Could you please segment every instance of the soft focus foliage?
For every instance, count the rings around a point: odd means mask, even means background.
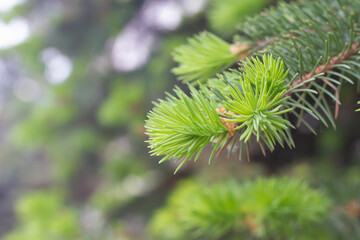
[[[228,36],[236,32],[237,26],[247,18],[245,17],[251,16],[261,11],[269,2],[269,0],[212,0],[210,6],[207,16],[209,20],[210,26],[217,32],[222,34]]]
[[[64,206],[63,199],[55,194],[47,192],[38,192],[36,193],[32,193],[22,198],[16,205],[16,212],[18,213],[19,223],[17,228],[4,239],[9,240],[18,240],[22,239],[37,240],[60,239],[82,239],[76,212],[72,209]]]
[[[159,211],[153,220],[151,229],[154,235],[166,239],[181,239],[185,232],[194,239],[220,239],[224,237],[241,236],[247,239],[251,236],[256,236],[262,239],[270,239],[274,237],[283,239],[291,239],[295,231],[300,231],[298,236],[303,238],[313,234],[312,229],[314,225],[325,220],[331,203],[324,194],[312,189],[306,184],[300,180],[285,178],[273,179],[260,179],[238,183],[231,181],[218,183],[205,188],[195,182],[191,183],[187,182],[176,190],[169,200],[167,207]],[[174,231],[167,231],[168,226]]]
[[[106,126],[119,126],[135,120],[138,118],[137,111],[141,108],[142,102],[142,97],[144,94],[144,87],[141,83],[137,82],[128,83],[121,80],[119,80],[110,87],[110,92],[108,98],[104,102],[99,110],[98,114],[98,118],[100,123]]]

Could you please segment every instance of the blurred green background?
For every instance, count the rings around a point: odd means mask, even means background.
[[[230,178],[239,180],[261,176],[283,175],[304,179],[327,194],[339,209],[348,209],[349,203],[353,207],[352,212],[339,211],[358,220],[360,215],[360,115],[355,113],[356,92],[348,85],[342,89],[342,105],[336,131],[318,126],[321,130],[317,137],[301,128],[296,134],[296,150],[280,149],[265,157],[258,151],[251,152],[252,162],[238,161],[237,156],[228,157],[225,151],[208,166],[205,156],[194,164],[189,162],[178,174],[172,175],[176,165],[169,161],[158,166],[158,158],[149,157],[144,130],[145,115],[152,107],[151,102],[163,97],[175,84],[183,87],[170,72],[175,65],[172,59],[172,50],[194,34],[204,30],[212,31],[229,41],[236,30],[236,23],[270,5],[276,1],[196,0],[0,0],[0,237],[7,240],[22,239],[33,240],[52,239],[185,239],[180,227],[159,215],[159,209],[169,203],[168,196],[179,186],[198,186],[200,181],[205,185]],[[167,236],[161,226],[171,227],[172,236]]]

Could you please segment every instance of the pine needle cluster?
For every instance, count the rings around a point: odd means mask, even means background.
[[[217,73],[222,71],[236,62],[237,59],[236,54],[231,53],[231,45],[210,32],[202,32],[192,38],[188,39],[188,44],[180,46],[174,50],[174,60],[180,63],[180,65],[173,69],[174,74],[179,75],[179,79],[186,83],[196,81],[203,82],[212,77]]]
[[[211,98],[207,99],[194,88],[190,86],[191,93],[191,97],[187,96],[180,88],[175,89],[176,96],[169,94],[167,100],[160,100],[159,103],[155,103],[154,109],[149,113],[146,128],[148,132],[150,145],[152,154],[157,155],[167,155],[159,162],[162,162],[172,157],[178,161],[184,158],[176,171],[191,157],[197,152],[195,160],[197,160],[205,146],[217,138],[217,143],[214,148],[212,153],[210,159],[213,157],[215,152],[221,148],[221,142],[224,146],[225,140],[228,136],[228,130],[223,124],[217,114],[215,103]]]
[[[286,91],[285,79],[288,73],[284,68],[284,64],[280,59],[274,60],[271,55],[265,55],[262,63],[259,58],[248,59],[244,66],[244,73],[240,76],[240,80],[235,84],[230,84],[230,93],[226,97],[224,104],[225,108],[231,113],[226,114],[229,117],[228,122],[236,122],[238,126],[233,130],[240,130],[247,127],[241,134],[239,140],[244,140],[246,143],[254,133],[258,142],[260,142],[260,136],[266,135],[262,139],[271,150],[278,140],[281,144],[283,139],[287,139],[290,147],[293,140],[288,138],[286,131],[293,125],[287,120],[282,118],[283,114],[291,111],[291,108],[283,109],[282,103],[288,99],[288,97],[283,97]]]

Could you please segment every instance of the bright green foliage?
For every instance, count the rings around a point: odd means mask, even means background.
[[[289,98],[283,96],[286,90],[285,81],[288,71],[285,71],[283,62],[280,59],[276,61],[269,55],[263,57],[263,64],[258,58],[250,60],[244,65],[244,74],[242,75],[238,85],[235,84],[231,86],[229,95],[224,103],[225,107],[233,113],[227,115],[230,119],[227,121],[239,123],[239,126],[234,130],[238,130],[246,127],[245,131],[241,133],[240,140],[248,141],[253,134],[256,135],[257,141],[260,142],[260,136],[263,132],[267,138],[262,138],[272,150],[277,139],[281,143],[283,138],[288,138],[286,134],[288,127],[292,126],[288,120],[282,118],[281,115],[292,110],[290,109],[283,109],[281,103]]]
[[[226,142],[228,135],[227,129],[223,124],[217,114],[215,102],[210,99],[207,99],[194,88],[190,86],[192,99],[188,96],[179,88],[174,89],[176,96],[168,94],[167,100],[160,100],[159,103],[154,103],[155,107],[148,115],[148,119],[145,126],[150,139],[149,140],[152,155],[167,155],[159,162],[162,162],[172,157],[178,161],[185,157],[178,169],[191,157],[197,152],[196,160],[206,145],[213,141],[217,141],[210,159],[211,159],[216,150],[220,149]]]
[[[259,12],[268,4],[269,0],[213,0],[211,3],[210,8],[208,12],[208,19],[212,28],[217,32],[228,36],[235,33],[237,25],[246,19],[245,18]]]
[[[265,179],[260,178],[240,184],[233,181],[224,182],[204,187],[188,184],[179,188],[173,194],[171,199],[177,198],[176,202],[169,201],[168,206],[160,210],[158,215],[154,216],[152,233],[161,239],[168,239],[162,233],[168,224],[183,234],[175,237],[169,239],[181,239],[185,232],[188,239],[231,239],[231,237],[242,237],[246,239],[253,237],[260,237],[260,239],[293,239],[295,231],[302,240],[313,233],[314,226],[324,221],[331,204],[327,198],[320,192],[312,189],[305,183],[299,180],[286,178],[275,179],[277,178]],[[186,192],[184,188],[191,189],[185,194],[178,194]],[[157,228],[161,223],[164,228]]]
[[[267,10],[262,14],[246,20],[239,29],[241,35],[235,39],[235,46],[239,46],[238,59],[241,69],[232,69],[222,72],[226,67],[219,62],[224,58],[209,46],[206,35],[199,35],[189,41],[190,45],[181,47],[176,50],[175,56],[180,54],[183,60],[177,59],[180,65],[181,72],[175,72],[190,81],[197,79],[203,81],[207,80],[205,87],[200,93],[206,95],[206,99],[212,98],[219,110],[225,107],[226,111],[217,111],[232,136],[238,133],[241,147],[254,136],[262,149],[264,143],[268,149],[273,150],[276,144],[294,146],[291,134],[290,127],[303,125],[316,135],[312,118],[320,121],[326,126],[335,126],[335,120],[339,112],[339,87],[344,83],[360,83],[359,55],[360,47],[360,30],[359,26],[360,12],[360,2],[351,0],[335,0],[313,1],[303,0],[288,4],[283,2],[276,7]],[[248,55],[259,56],[250,60],[241,60]],[[335,112],[328,102],[335,102]],[[218,77],[210,79],[218,72]],[[243,44],[246,38],[248,43]]]
[[[264,81],[266,85],[266,91],[272,92],[275,94],[280,92],[287,88],[285,80],[289,73],[289,69],[285,69],[282,59],[275,59],[270,55],[264,55],[261,61],[258,57],[250,59],[247,59],[244,65],[244,72],[243,76],[244,80],[251,83],[255,86],[260,86]]]
[[[58,196],[47,192],[45,193],[39,192],[30,194],[20,199],[16,206],[16,210],[19,220],[19,225],[9,234],[3,240],[20,240],[24,239],[31,240],[68,239],[82,239],[80,232],[80,227],[75,212],[69,208],[64,208],[62,199]]]
[[[188,44],[180,46],[174,50],[174,60],[179,63],[179,67],[174,68],[173,72],[178,75],[180,80],[187,83],[192,82],[203,82],[235,63],[237,59],[237,55],[230,52],[230,44],[219,38],[213,34],[208,32],[202,32],[192,38],[188,39]]]
[[[360,111],[360,109],[355,110],[358,111]],[[360,101],[357,103],[360,104]]]

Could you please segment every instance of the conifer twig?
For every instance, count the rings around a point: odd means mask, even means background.
[[[341,63],[341,62],[346,60],[350,57],[357,52],[357,47],[358,49],[359,43],[355,42],[349,50],[345,53],[331,58],[328,64],[322,64],[317,67],[314,71],[308,73],[304,76],[303,77],[296,80],[290,85],[289,90],[304,82],[314,76],[323,73],[325,73],[332,69],[334,65]],[[287,94],[289,97],[292,93],[290,90]]]

